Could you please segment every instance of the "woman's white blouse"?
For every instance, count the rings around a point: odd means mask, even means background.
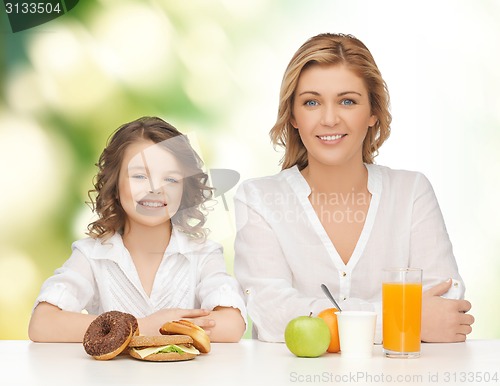
[[[384,267],[407,267],[422,268],[424,290],[450,278],[454,280],[452,288],[445,296],[449,298],[463,298],[465,287],[459,273],[440,209],[432,187],[424,175],[416,172],[394,170],[382,166],[367,164],[368,176],[368,188],[371,198],[363,229],[353,253],[347,264],[343,262],[329,238],[309,200],[311,189],[296,166],[285,170],[276,175],[250,180],[241,184],[235,196],[235,205],[237,232],[235,243],[235,274],[246,295],[248,313],[253,323],[255,336],[264,341],[283,342],[286,324],[296,316],[320,313],[323,309],[333,307],[320,288],[320,284],[326,284],[343,309],[358,309],[377,311],[376,343],[381,342],[381,288]],[[353,219],[361,213],[350,212]],[[328,199],[343,199],[333,196]]]
[[[171,239],[158,269],[150,296],[144,291],[132,259],[119,234],[114,235],[106,241],[88,238],[73,242],[71,257],[44,282],[35,304],[44,301],[55,305],[64,310],[78,312],[85,310],[92,314],[99,314],[106,311],[115,310],[130,313],[137,317],[145,317],[159,310],[169,308],[181,308],[192,309],[197,308],[212,309],[217,306],[237,307],[246,321],[246,310],[241,288],[235,278],[227,273],[221,245],[209,240],[199,243],[189,238],[174,227]]]

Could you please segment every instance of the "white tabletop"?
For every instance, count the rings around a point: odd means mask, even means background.
[[[325,354],[318,358],[297,358],[290,353],[283,343],[265,343],[254,340],[243,340],[239,343],[227,344],[212,344],[212,351],[190,361],[165,363],[143,362],[124,355],[109,361],[98,361],[87,355],[81,344],[44,344],[27,341],[0,341],[0,384],[7,386],[20,385],[69,386],[92,385],[155,385],[205,385],[209,386],[224,385],[300,385],[350,383],[360,385],[382,385],[386,384],[401,385],[500,385],[500,340],[471,340],[464,343],[446,344],[422,344],[422,357],[415,359],[391,359],[383,357],[382,346],[374,346],[374,356],[368,359],[357,360],[342,358],[340,354]]]

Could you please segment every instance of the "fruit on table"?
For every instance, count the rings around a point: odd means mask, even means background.
[[[338,329],[337,317],[334,313],[339,311],[335,308],[329,308],[322,311],[318,314],[318,317],[323,319],[329,327],[330,333],[331,338],[329,346],[327,350],[330,353],[336,353],[340,351],[340,345]]]
[[[329,346],[331,339],[330,334],[330,330],[326,322],[322,318],[316,317],[312,317],[312,313],[308,316],[300,316],[293,319],[287,324],[285,331],[285,342],[288,349],[295,355],[299,357],[317,357],[325,353]]]

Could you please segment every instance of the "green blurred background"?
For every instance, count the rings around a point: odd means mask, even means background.
[[[392,167],[422,171],[430,178],[439,199],[476,320],[472,338],[500,338],[500,312],[495,301],[500,290],[499,227],[500,210],[498,202],[500,147],[500,52],[500,2],[493,0],[468,1],[438,0],[428,1],[240,0],[138,1],[116,0],[82,0],[71,12],[50,22],[22,32],[12,33],[3,9],[0,16],[1,93],[0,110],[0,339],[27,339],[27,328],[33,302],[43,281],[69,257],[71,242],[83,236],[92,214],[85,203],[95,171],[94,165],[110,133],[123,123],[145,115],[159,115],[190,136],[208,168],[230,168],[238,171],[243,179],[279,172],[280,153],[274,150],[267,135],[276,117],[279,87],[284,70],[294,51],[309,37],[321,32],[350,32],[365,42],[372,52],[388,84],[392,96],[393,131],[376,162]],[[225,211],[220,198],[210,216],[211,237],[224,245],[228,270],[232,273],[234,228],[231,190],[226,195],[230,212]]]

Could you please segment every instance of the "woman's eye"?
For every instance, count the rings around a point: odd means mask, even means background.
[[[169,178],[165,178],[165,181],[168,183],[178,183],[179,181],[178,179],[171,177],[167,177]]]
[[[131,176],[131,178],[136,179],[142,180],[143,179],[147,179],[147,176],[142,174],[135,174]]]
[[[314,107],[318,105],[318,102],[314,100],[308,100],[303,104],[306,106],[310,107]]]
[[[354,105],[356,104],[355,101],[354,101],[350,99],[345,99],[340,102],[342,106],[343,105],[348,106]]]

